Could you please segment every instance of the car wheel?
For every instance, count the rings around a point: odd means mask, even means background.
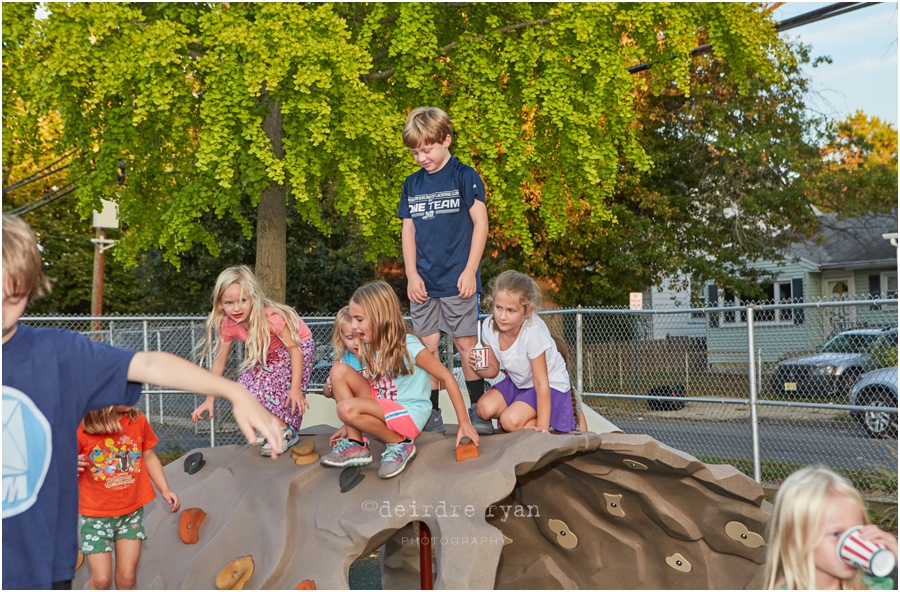
[[[871,438],[897,437],[897,414],[889,413],[885,411],[866,411],[861,414],[860,419],[864,428]],[[866,394],[862,399],[862,404],[866,406],[879,407],[896,407],[897,403],[896,399],[889,396],[887,393],[875,391]]]

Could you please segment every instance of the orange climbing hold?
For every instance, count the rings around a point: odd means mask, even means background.
[[[182,511],[179,521],[179,535],[182,541],[186,544],[196,544],[199,540],[199,529],[200,525],[207,514],[199,508],[189,508]]]
[[[456,448],[456,458],[457,462],[478,457],[479,455],[477,446],[468,438],[462,438],[459,444]]]
[[[302,581],[294,590],[317,590],[316,583],[312,580],[307,579]]]

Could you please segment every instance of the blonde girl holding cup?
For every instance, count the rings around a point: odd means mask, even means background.
[[[470,367],[480,378],[495,378],[502,366],[508,376],[497,383],[479,399],[476,410],[479,417],[486,420],[498,419],[501,428],[508,432],[529,429],[547,433],[552,428],[558,432],[569,432],[576,429],[568,371],[547,326],[537,314],[541,299],[540,289],[532,278],[524,274],[510,270],[499,275],[493,282],[490,298],[492,313],[483,323],[481,336],[485,346],[489,347],[487,369],[479,369],[475,351],[470,352],[469,361]]]
[[[768,527],[767,556],[764,579],[766,589],[808,590],[849,589],[897,589],[891,578],[870,576],[862,570],[841,561],[838,547],[844,533],[853,527],[862,526],[858,533],[860,537],[887,549],[897,558],[898,539],[870,523],[862,498],[847,480],[822,466],[811,466],[797,471],[787,478],[777,493],[773,515]]]

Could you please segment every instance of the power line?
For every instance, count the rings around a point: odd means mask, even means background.
[[[62,193],[56,193],[52,192],[39,199],[4,213],[15,216],[20,216],[55,201],[76,190],[78,187],[73,181],[55,191]],[[70,188],[65,191],[61,191],[67,188]]]
[[[37,171],[27,176],[21,180],[1,190],[3,195],[10,191],[45,177],[49,175],[64,169],[71,165],[71,163],[40,176],[41,173],[54,166],[77,151],[77,149],[73,149],[56,160]]]
[[[848,13],[856,10],[878,4],[879,3],[860,3],[846,2],[832,4],[825,7],[786,19],[775,25],[776,32],[780,32]],[[625,69],[630,73],[635,74],[649,69],[657,62],[646,62]],[[707,44],[694,48],[691,52],[692,57],[708,53],[712,50],[712,44]]]

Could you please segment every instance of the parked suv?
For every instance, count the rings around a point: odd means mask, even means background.
[[[876,359],[872,356],[873,346],[897,348],[897,327],[888,329],[863,329],[846,331],[837,335],[822,346],[819,353],[785,360],[779,364],[770,381],[773,392],[777,395],[825,396],[847,393],[862,373],[878,366]]]
[[[877,407],[896,408],[898,400],[898,366],[893,366],[866,373],[854,384],[850,391],[849,400],[849,405],[856,405]],[[859,421],[872,438],[897,437],[897,414],[884,411],[867,411],[859,413],[854,412],[853,416]]]

